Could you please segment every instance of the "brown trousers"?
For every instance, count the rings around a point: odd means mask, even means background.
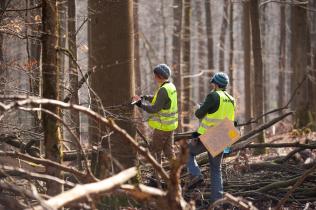
[[[175,158],[175,156],[173,148],[174,139],[173,136],[173,131],[163,131],[155,129],[154,129],[153,133],[152,142],[149,149],[150,149],[150,151],[154,156],[159,163],[161,163],[161,153],[164,152],[164,154],[168,160]]]

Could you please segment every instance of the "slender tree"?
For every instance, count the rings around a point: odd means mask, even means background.
[[[42,42],[43,46],[42,51],[42,61],[43,97],[51,99],[60,100],[59,91],[59,69],[57,59],[57,54],[56,47],[58,47],[58,33],[57,29],[58,23],[58,13],[56,5],[61,2],[58,0],[42,0],[42,19],[43,29]],[[43,112],[43,122],[44,138],[45,154],[46,158],[56,162],[61,163],[62,159],[61,152],[62,154],[62,145],[60,139],[60,128],[56,119],[49,114]],[[55,195],[61,192],[62,188],[60,185],[55,182],[51,181],[47,181],[47,195]],[[61,177],[61,172],[55,168],[47,166],[46,169],[47,174],[57,177]],[[47,110],[56,115],[60,115],[60,110],[56,106],[50,105],[43,105],[43,109]]]
[[[223,12],[221,29],[219,41],[219,70],[221,71],[225,71],[225,49],[224,51],[225,45],[226,35],[228,23],[229,4],[229,0],[224,0],[223,3]]]
[[[214,68],[214,61],[213,44],[213,40],[212,27],[212,23],[211,6],[211,0],[205,0],[205,14],[206,24],[207,42],[208,60],[208,69],[213,70]],[[204,95],[203,97],[205,97]]]
[[[264,102],[263,81],[264,77],[263,70],[262,54],[261,41],[260,31],[259,16],[259,11],[258,0],[253,0],[251,1],[250,2],[250,15],[252,35],[252,48],[254,63],[254,95],[255,93],[254,102],[255,113],[258,117],[262,115],[264,111]],[[260,132],[262,133],[257,137],[257,141],[264,144],[265,138],[264,132]],[[265,152],[265,148],[259,148],[255,150],[255,154],[260,154]],[[263,119],[260,119],[259,122],[261,124],[263,123]]]
[[[109,116],[111,111],[111,117],[124,129],[131,135],[134,136],[134,130],[131,124],[130,120],[133,116],[133,107],[128,106],[131,98],[134,93],[134,66],[133,51],[134,47],[133,42],[133,0],[127,0],[109,1],[89,0],[89,9],[94,13],[89,13],[90,17],[89,28],[89,66],[95,68],[95,72],[91,77],[91,87],[98,96],[101,101],[103,108],[99,106],[101,109],[101,113]],[[100,153],[97,165],[101,167],[99,171],[99,177],[104,177],[108,168],[106,164],[109,158],[108,154],[111,153],[112,157],[118,160],[124,167],[128,167],[134,165],[135,155],[130,145],[123,141],[116,133],[110,134],[104,137],[95,135],[91,132],[92,138],[97,139],[97,144],[101,144],[103,149]],[[106,110],[109,106],[116,107],[116,109]]]
[[[294,3],[291,7],[291,66],[292,70],[291,85],[292,93],[297,88],[299,84],[308,73],[307,65],[308,59],[308,43],[309,45],[308,34],[309,34],[307,22],[307,13],[306,9],[299,6]],[[309,122],[310,103],[308,99],[310,95],[309,96],[308,83],[307,79],[301,86],[298,90],[296,95],[292,103],[292,107],[296,112],[294,120],[295,126],[300,128],[301,127],[306,126]],[[297,4],[301,3],[303,1],[298,1]]]
[[[178,91],[182,91],[181,68],[180,63],[181,65],[181,36],[182,16],[182,0],[173,0],[173,24],[172,47],[173,45],[172,52],[172,63],[173,77],[174,83]],[[179,94],[178,101],[178,107],[179,113],[182,113],[181,100],[181,94]],[[181,116],[180,114],[179,121],[179,125],[178,130],[182,131],[181,130]]]
[[[204,26],[202,13],[202,8],[203,6],[202,1],[198,1],[196,5],[197,23],[198,43],[198,70],[200,71],[206,68],[204,62],[206,57],[205,52],[205,46],[206,42],[205,37],[205,31],[203,30]],[[198,84],[198,101],[202,101],[205,97],[206,91],[205,92],[206,81],[206,77],[208,77],[204,74],[203,74],[199,77]]]
[[[229,68],[230,82],[230,86],[231,90],[230,92],[233,96],[234,94],[234,39],[233,34],[234,36],[233,29],[233,24],[234,26],[233,17],[233,4],[230,0],[229,6],[230,10],[229,8],[229,33],[230,41],[229,58]]]
[[[253,91],[251,79],[253,74],[251,70],[251,36],[250,23],[249,6],[249,2],[244,0],[243,4],[242,29],[243,45],[242,43],[243,49],[243,56],[244,74],[245,82],[244,80],[245,100],[245,119],[250,120],[252,116],[252,105],[253,101],[252,94]],[[251,125],[247,125],[246,127],[245,125],[245,131],[246,133],[250,131],[251,129]]]
[[[280,52],[279,65],[279,76],[278,81],[279,79],[278,86],[278,107],[280,107],[284,106],[285,102],[285,75],[286,55],[286,23],[285,10],[285,6],[284,4],[280,4],[280,44],[279,48]]]
[[[188,76],[190,73],[191,64],[190,61],[190,51],[191,53],[190,47],[191,43],[190,42],[190,26],[191,8],[191,4],[190,0],[183,0],[183,4],[182,25],[182,40],[181,44],[182,56],[182,62],[183,68],[182,66],[183,80],[183,91],[181,91],[181,95],[183,119],[183,125],[188,125],[190,121],[190,96],[191,96],[190,91],[190,78],[184,76]],[[184,127],[184,130],[188,130],[187,127]]]
[[[77,57],[77,53],[76,30],[76,1],[74,0],[69,0],[68,3],[68,14],[67,12],[68,18],[68,45],[69,51],[71,55],[69,59],[69,85],[71,93],[70,103],[75,104],[79,104],[78,89],[79,89],[78,84],[78,80]],[[80,132],[79,125],[80,121],[79,112],[78,112],[74,110],[70,110],[70,118],[71,128],[73,129],[73,133],[80,139]],[[76,144],[76,140],[74,136],[70,135],[70,140],[72,143],[71,149],[72,148],[76,149],[78,147],[74,147]],[[79,156],[77,161],[79,169],[81,166],[81,160]]]

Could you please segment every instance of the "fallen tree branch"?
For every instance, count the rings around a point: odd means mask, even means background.
[[[278,117],[277,117],[270,121],[258,127],[251,131],[239,138],[239,140],[232,146],[231,150],[234,151],[240,150],[245,148],[247,146],[253,141],[256,139],[251,139],[247,141],[245,141],[254,135],[268,128],[278,122],[282,120],[286,117],[293,114],[294,112],[292,111],[290,112],[288,112]],[[246,142],[243,142],[244,141]]]
[[[278,203],[275,209],[275,210],[279,210],[285,203],[288,199],[291,194],[299,187],[308,176],[311,173],[316,169],[316,164],[315,162],[314,166],[302,174],[293,186],[286,194]]]
[[[91,195],[96,195],[110,191],[119,186],[133,177],[137,174],[137,170],[136,167],[132,167],[119,173],[118,174],[111,177],[98,182],[82,185],[77,185],[72,189],[53,197],[46,201],[45,202],[46,205],[56,209],[66,206],[66,205],[85,198],[86,196]],[[36,206],[31,209],[39,210],[43,210],[45,209],[41,206]]]
[[[64,185],[71,187],[73,187],[76,185],[73,183],[68,181],[64,181],[64,180],[57,177],[51,176],[49,175],[36,173],[27,171],[23,169],[9,166],[0,166],[0,178],[12,176],[17,176],[26,179],[34,179],[44,181],[53,181],[59,184]]]
[[[0,99],[5,99],[18,100],[20,101],[16,101],[6,104],[0,103],[0,107],[4,111],[9,111],[16,108],[33,105],[37,106],[41,104],[49,104],[57,106],[62,108],[69,109],[74,109],[82,112],[98,120],[117,132],[121,137],[130,143],[135,150],[145,157],[148,162],[152,164],[152,165],[162,178],[166,181],[170,178],[166,172],[155,159],[150,153],[149,151],[140,145],[123,129],[118,126],[114,121],[102,116],[88,108],[78,105],[66,103],[57,100],[49,99],[44,99],[36,97],[32,97],[10,96],[0,96]]]
[[[5,152],[0,150],[0,156],[5,157],[19,158],[23,160],[28,161],[45,166],[54,167],[57,169],[67,172],[71,173],[77,177],[77,178],[86,183],[88,182],[97,181],[99,180],[94,177],[92,177],[88,174],[83,173],[74,168],[67,167],[58,163],[45,159],[33,157],[28,155],[17,152]]]

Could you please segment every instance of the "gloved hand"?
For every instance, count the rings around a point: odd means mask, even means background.
[[[139,100],[134,104],[137,106],[141,108],[142,102],[143,101]]]

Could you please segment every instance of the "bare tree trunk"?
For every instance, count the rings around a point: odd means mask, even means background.
[[[4,73],[6,68],[5,67],[4,61],[3,46],[3,33],[0,33],[0,94],[4,94],[4,89],[5,77]],[[5,11],[5,6],[6,0],[5,2],[4,0],[0,2],[0,23],[1,23],[3,19],[4,9]]]
[[[172,52],[172,59],[173,77],[174,83],[178,91],[178,92],[182,91],[182,84],[181,75],[182,77],[181,68],[181,38],[182,14],[182,9],[183,5],[182,4],[182,0],[174,0],[173,3],[173,17],[174,21],[173,32],[172,43],[173,47]],[[182,113],[181,98],[181,94],[179,94],[178,101],[178,107],[179,113]],[[182,131],[181,121],[181,117],[179,117],[179,122],[178,131]]]
[[[141,87],[142,89],[141,80],[141,76],[142,78],[140,67],[140,62],[139,43],[139,31],[138,12],[138,0],[134,0],[134,4],[133,2],[134,8],[134,58],[135,56],[134,65],[135,72],[136,88],[137,86],[136,91],[137,94],[141,93]]]
[[[246,120],[250,120],[252,116],[252,89],[253,91],[252,84],[252,79],[251,79],[253,74],[251,70],[251,34],[250,25],[249,2],[245,1],[247,2],[243,2],[243,17],[242,30],[243,44],[243,48],[244,72],[245,82],[244,80],[245,98],[245,116]],[[245,125],[245,132],[248,133],[251,129],[251,125],[247,125],[246,127]]]
[[[76,30],[76,1],[74,0],[69,0],[68,3],[68,44],[69,52],[73,55],[69,59],[69,85],[71,93],[70,103],[73,104],[79,104],[78,89],[79,89],[78,82],[78,71],[76,61],[77,63],[77,53]],[[74,110],[70,110],[70,116],[71,128],[73,129],[73,133],[80,139],[80,127],[79,129],[80,121],[79,112]],[[70,140],[72,143],[72,148],[78,149],[75,144],[76,140],[75,137],[70,135]],[[80,169],[82,167],[81,163],[81,159],[78,155],[77,164]]]
[[[183,66],[182,70],[183,76],[188,76],[190,73],[191,64],[190,63],[190,22],[191,4],[190,0],[183,0],[183,4],[182,25],[182,40],[181,44],[182,52],[182,61]],[[184,88],[181,95],[183,119],[183,125],[185,125],[184,130],[187,131],[188,129],[187,125],[189,124],[190,120],[190,105],[191,101],[190,86],[191,82],[189,77],[185,78],[183,78],[183,86]]]
[[[292,70],[291,87],[293,93],[304,77],[308,72],[307,67],[308,53],[308,38],[307,15],[306,8],[302,8],[296,5],[292,5],[291,8],[291,66]],[[310,104],[308,98],[309,98],[308,83],[307,79],[298,90],[296,95],[292,103],[292,107],[296,112],[294,119],[295,126],[299,128],[306,126],[309,122],[309,118],[308,113],[310,110]]]
[[[89,38],[89,66],[95,68],[95,72],[91,77],[91,86],[98,95],[104,108],[111,106],[116,108],[109,110],[102,110],[102,107],[94,107],[95,110],[99,109],[104,115],[106,111],[111,111],[114,115],[114,120],[133,137],[136,134],[130,121],[134,116],[133,107],[128,106],[131,98],[134,93],[134,65],[133,52],[134,48],[133,39],[133,0],[106,1],[89,0],[89,8],[95,13],[90,13]],[[126,168],[134,165],[135,154],[130,145],[125,142],[115,133],[103,138],[91,132],[92,138],[98,139],[96,143],[103,145],[98,159],[99,173],[99,177],[105,177],[109,167],[105,165],[110,162],[108,154],[110,154]],[[121,119],[117,119],[118,115]]]
[[[163,60],[166,65],[167,63],[167,33],[166,29],[167,31],[166,19],[164,9],[165,11],[164,0],[160,0],[161,8],[160,7],[161,15],[162,22],[163,38],[163,53],[164,51],[163,57],[164,59]]]
[[[279,69],[278,96],[278,107],[281,107],[285,105],[285,74],[286,54],[286,29],[285,7],[285,5],[281,4],[280,4],[280,47],[279,45],[280,52],[279,65]]]
[[[219,70],[221,71],[225,71],[225,52],[224,47],[225,49],[225,41],[228,23],[228,11],[229,5],[228,7],[229,1],[230,0],[224,0],[223,3],[223,12],[221,29],[219,41]]]
[[[230,80],[230,84],[229,86],[231,90],[230,91],[231,94],[234,95],[234,49],[233,26],[234,25],[233,18],[233,4],[231,1],[229,4],[230,11],[229,14],[229,23],[230,41],[229,58],[229,70]]]
[[[254,104],[255,112],[256,116],[260,116],[263,114],[264,110],[264,100],[263,79],[263,69],[262,56],[261,39],[260,32],[259,13],[258,0],[254,0],[250,1],[250,15],[252,34],[252,49],[254,61],[254,74],[255,88],[254,86],[255,93]],[[260,143],[264,143],[265,139],[265,135],[262,131],[261,133],[257,138],[257,142]],[[261,154],[265,152],[265,148],[257,148],[255,151],[256,154]],[[259,119],[259,124],[261,124],[265,121],[262,118],[260,121]]]
[[[206,43],[205,36],[203,28],[204,26],[201,14],[202,14],[202,9],[203,5],[202,2],[204,1],[200,1],[196,4],[197,16],[197,24],[198,30],[197,28],[198,34],[198,70],[200,71],[205,69],[204,61],[206,57],[204,49]],[[198,101],[202,101],[205,97],[206,93],[205,88],[205,84],[207,79],[207,75],[203,74],[199,77],[198,84],[198,95],[197,97]]]
[[[214,70],[214,59],[213,46],[213,42],[212,25],[211,7],[211,0],[205,0],[205,4],[206,24],[207,42],[208,54],[208,69]],[[201,96],[204,97],[206,96]]]
[[[59,93],[59,87],[58,83],[59,79],[59,69],[57,59],[57,52],[56,47],[58,47],[58,15],[57,6],[58,0],[42,0],[42,16],[43,30],[42,41],[43,45],[42,52],[42,62],[43,93],[43,97],[51,99],[60,100]],[[62,145],[60,141],[60,128],[56,119],[43,111],[43,122],[44,138],[45,152],[46,158],[56,162],[61,163],[62,161],[61,155],[62,149]],[[62,186],[51,181],[47,181],[47,195],[54,195],[59,194],[62,190]],[[57,177],[61,177],[61,172],[53,167],[47,167],[46,170],[47,174]],[[43,105],[43,108],[57,115],[60,115],[60,111],[57,106],[47,105]]]

